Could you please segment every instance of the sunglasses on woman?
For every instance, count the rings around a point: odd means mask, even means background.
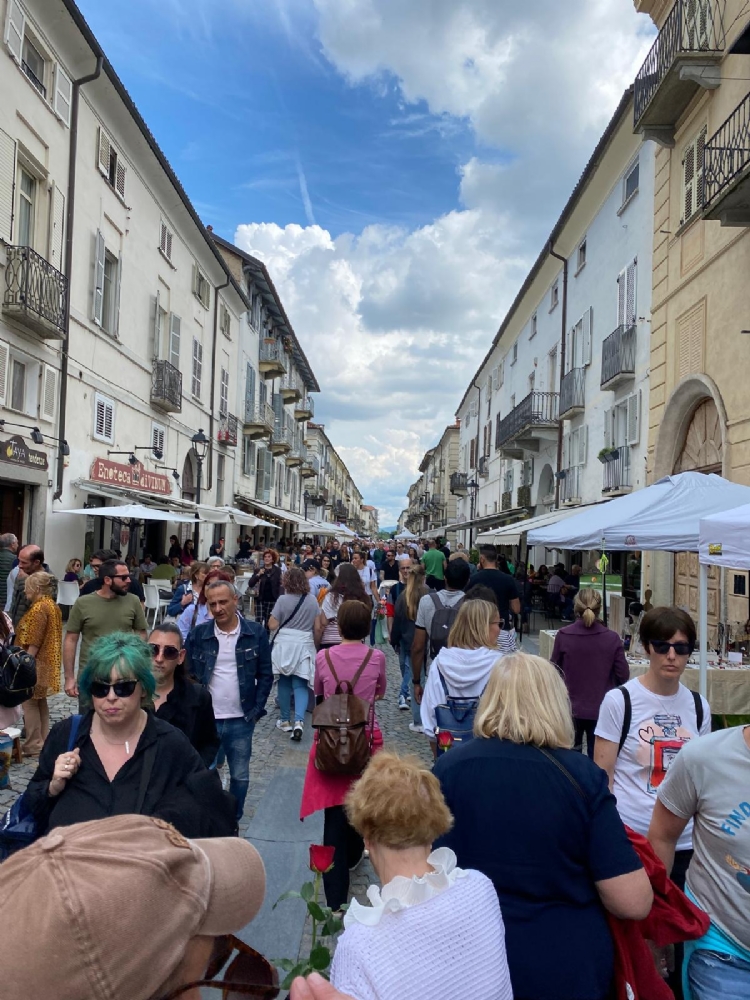
[[[139,682],[136,680],[123,680],[113,683],[107,683],[100,681],[93,681],[90,686],[90,690],[92,697],[99,699],[105,699],[109,694],[110,689],[114,689],[115,695],[120,698],[128,698],[133,695]]]
[[[160,646],[154,643],[148,643],[149,647],[153,657],[157,657],[161,651],[164,658],[169,660],[176,659],[179,655],[181,650],[177,647],[173,645],[168,645]]]
[[[694,648],[689,642],[680,642],[672,643],[665,640],[650,640],[650,647],[657,653],[661,655],[667,654],[671,647],[677,656],[687,656],[691,654]]]

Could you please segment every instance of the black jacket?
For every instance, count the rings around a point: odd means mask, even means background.
[[[258,583],[258,598],[260,602],[274,604],[278,598],[281,590],[281,579],[282,575],[279,565],[275,564],[261,576],[260,572],[256,572],[251,578],[249,582],[249,586],[254,586]]]
[[[91,710],[81,721],[75,745],[80,750],[81,766],[58,796],[50,798],[48,792],[57,756],[66,752],[72,723],[70,718],[61,721],[52,728],[41,751],[38,767],[25,792],[27,804],[38,820],[43,834],[56,827],[136,812],[146,750],[155,743],[156,754],[141,813],[168,820],[186,837],[231,835],[234,825],[230,804],[226,803],[217,771],[207,771],[200,757],[182,732],[150,713],[134,755],[127,761],[110,782],[90,738],[90,730],[94,714]]]
[[[215,759],[220,743],[213,712],[211,695],[207,688],[203,688],[189,680],[176,678],[173,688],[166,700],[156,711],[157,718],[169,723],[186,735],[192,745],[198,752],[206,767],[210,767]]]
[[[410,654],[415,632],[415,621],[408,618],[405,589],[398,595],[394,610],[394,617],[391,627],[391,635],[390,642],[394,649],[403,648],[406,653]],[[429,593],[429,589],[425,585],[420,590],[419,599]]]

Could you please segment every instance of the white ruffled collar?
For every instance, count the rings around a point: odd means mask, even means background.
[[[348,927],[355,923],[371,926],[377,925],[386,912],[395,912],[420,904],[440,894],[453,885],[457,879],[465,877],[468,873],[456,866],[457,859],[455,853],[445,846],[432,852],[427,859],[428,863],[434,870],[421,877],[408,878],[403,876],[398,876],[381,888],[371,884],[366,893],[371,906],[366,906],[353,899],[344,917],[344,926]]]

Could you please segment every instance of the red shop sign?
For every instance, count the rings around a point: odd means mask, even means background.
[[[130,488],[146,493],[154,493],[171,497],[172,489],[170,479],[165,475],[148,471],[139,461],[133,465],[116,463],[106,459],[96,458],[91,465],[90,479],[97,482]]]

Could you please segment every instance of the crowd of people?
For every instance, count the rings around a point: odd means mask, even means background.
[[[647,671],[631,680],[621,638],[601,621],[602,597],[579,583],[579,568],[513,566],[490,545],[475,555],[430,541],[261,547],[241,538],[233,561],[220,538],[204,563],[174,537],[168,554],[133,565],[110,549],[68,562],[64,581],[81,587],[63,628],[55,580],[40,547],[0,536],[0,592],[8,612],[0,617],[0,654],[22,649],[36,661],[36,680],[21,705],[0,708],[0,726],[25,725],[24,753],[37,767],[22,798],[36,835],[0,865],[0,889],[15,900],[5,980],[12,996],[51,996],[48,964],[33,961],[26,938],[39,892],[48,907],[44,923],[33,927],[37,955],[70,936],[71,904],[90,927],[127,927],[130,959],[121,970],[118,941],[105,929],[83,966],[114,985],[107,995],[135,1000],[200,995],[193,984],[212,976],[214,950],[255,916],[265,893],[262,861],[254,848],[236,836],[247,798],[254,728],[270,710],[277,732],[297,744],[312,726],[299,818],[322,812],[324,839],[335,860],[322,879],[327,905],[345,920],[328,982],[315,976],[293,983],[292,1000],[387,1000],[416,995],[515,1000],[609,1000],[623,996],[723,1000],[750,996],[750,726],[712,730],[711,706],[681,682],[697,636],[691,616],[678,608],[652,608],[639,621]],[[518,650],[517,626],[535,586],[571,620],[556,635],[551,662]],[[377,704],[387,697],[404,713],[404,728],[430,742],[434,768],[386,749]],[[54,979],[61,1000],[83,996],[80,935]],[[350,900],[350,873],[367,851],[379,880],[366,905]],[[48,698],[61,687],[78,701],[78,712],[49,728]],[[142,584],[154,579],[167,589],[162,620],[146,621]],[[168,945],[145,918],[157,898],[173,931]],[[401,680],[395,692],[387,688],[387,645],[398,658]],[[251,564],[248,601],[234,586],[238,560]],[[60,886],[83,879],[76,903],[69,904]],[[176,900],[196,898],[192,920]],[[133,881],[110,879],[107,864]]]

